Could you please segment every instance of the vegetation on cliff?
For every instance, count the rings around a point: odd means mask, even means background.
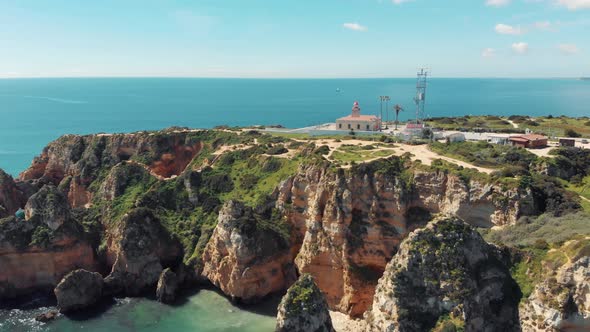
[[[488,242],[515,248],[514,253],[514,264],[511,270],[513,277],[518,283],[525,298],[529,296],[536,285],[567,262],[575,260],[581,254],[590,255],[590,243],[587,238],[590,234],[590,215],[586,212],[579,212],[558,217],[548,214],[535,218],[522,218],[517,224],[494,230],[480,230]]]

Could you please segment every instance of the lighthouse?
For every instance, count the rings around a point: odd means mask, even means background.
[[[381,126],[381,120],[377,116],[373,115],[361,115],[361,108],[357,100],[353,104],[351,114],[348,116],[340,118],[336,120],[336,127],[338,130],[359,131],[379,131]]]

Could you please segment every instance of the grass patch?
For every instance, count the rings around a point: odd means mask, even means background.
[[[534,219],[530,218],[523,218],[515,225],[509,226],[496,230],[480,230],[486,241],[501,245],[505,245],[519,248],[522,257],[511,268],[512,276],[519,285],[525,300],[531,294],[537,284],[556,272],[560,267],[569,262],[574,261],[583,255],[590,255],[590,240],[586,238],[590,235],[590,215],[584,211],[559,217],[555,217],[547,214]]]
[[[565,131],[573,131],[579,134],[583,137],[590,137],[590,128],[587,124],[589,120],[587,117],[574,118],[561,116],[562,117],[542,117],[536,118],[536,122],[540,125],[534,130],[542,132],[548,135],[555,136],[568,136]]]
[[[528,247],[532,246],[539,240],[543,240],[550,244],[563,242],[577,235],[590,235],[590,214],[585,212],[579,212],[559,217],[555,217],[549,214],[545,214],[535,218],[521,218],[517,224],[504,227],[500,229],[494,230],[480,230],[486,241],[497,244],[515,247]]]
[[[449,130],[489,130],[511,132],[521,132],[524,130],[514,128],[510,122],[508,122],[506,118],[502,118],[495,116],[482,115],[483,116],[444,117],[436,118],[432,118],[426,121],[426,123],[435,128],[439,128]]]
[[[494,144],[490,144],[484,141],[478,142],[458,142],[449,144],[434,142],[430,144],[430,149],[439,154],[464,161],[482,167],[495,168],[499,168],[507,166],[516,166],[526,168],[538,158],[535,155],[522,148]]]

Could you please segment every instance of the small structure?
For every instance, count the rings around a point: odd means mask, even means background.
[[[460,133],[452,133],[454,134],[447,135],[446,138],[447,142],[452,143],[460,142],[464,142],[466,139],[464,134]]]
[[[510,143],[514,146],[526,148],[542,148],[547,147],[548,143],[548,139],[546,136],[535,134],[524,134],[526,135],[512,136],[509,139]]]
[[[559,145],[562,147],[575,147],[575,140],[573,139],[569,139],[561,138],[563,139],[559,139]]]
[[[348,130],[371,131],[381,131],[381,120],[377,116],[371,115],[361,115],[360,110],[359,103],[355,101],[353,105],[351,115],[337,119],[336,122],[336,130]]]
[[[509,136],[507,135],[489,135],[488,138],[488,142],[492,144],[504,145],[508,145],[510,143]]]

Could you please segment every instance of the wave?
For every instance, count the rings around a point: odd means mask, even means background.
[[[88,103],[86,101],[82,101],[67,99],[51,97],[37,96],[23,96],[21,97],[32,99],[39,99],[46,100],[59,103],[70,104],[84,104]]]
[[[45,100],[58,103],[69,104],[86,104],[89,102],[83,101],[52,97],[41,96],[23,95],[21,95],[1,94],[0,96],[17,97],[25,98],[30,99],[38,99]]]

